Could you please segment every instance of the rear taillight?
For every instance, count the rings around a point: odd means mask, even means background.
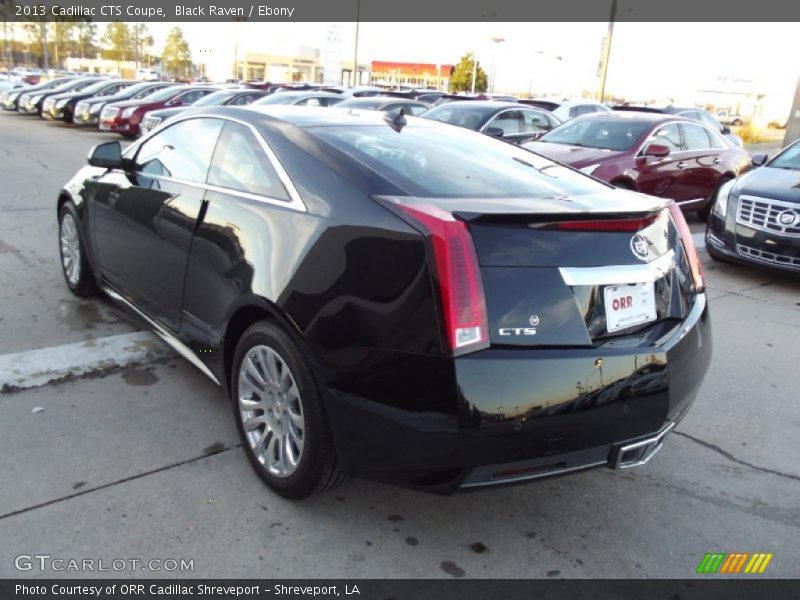
[[[659,215],[657,214],[641,218],[609,219],[593,219],[561,221],[546,225],[545,228],[551,228],[560,230],[594,232],[636,232],[649,226],[656,221]]]
[[[465,223],[456,219],[448,212],[430,204],[406,204],[392,198],[389,203],[428,237],[435,265],[435,277],[438,283],[442,306],[442,314],[449,346],[454,356],[489,347],[488,323],[484,292],[477,258],[472,239]]]
[[[705,284],[703,270],[693,239],[692,234],[679,206],[675,202],[671,202],[668,207],[672,218],[678,230],[685,251],[687,255],[693,279],[696,293],[704,290]]]

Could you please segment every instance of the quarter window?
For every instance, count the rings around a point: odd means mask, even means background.
[[[289,201],[289,197],[278,176],[261,146],[251,131],[246,127],[237,123],[227,122],[214,151],[208,176],[209,184],[244,192],[258,194],[282,200]]]
[[[165,129],[151,138],[140,147],[136,155],[136,170],[144,174],[166,176],[201,183],[205,182],[215,142],[224,124],[220,119],[187,119]]]

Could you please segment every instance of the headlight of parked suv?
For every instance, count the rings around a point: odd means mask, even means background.
[[[92,104],[89,108],[89,112],[92,114],[95,114],[99,112],[101,112],[100,111],[104,105],[104,103],[94,103],[96,104]]]
[[[55,108],[59,109],[64,107],[67,104],[68,100],[66,99],[61,99],[63,100],[58,100],[55,104]]]
[[[723,220],[726,217],[727,211],[727,206],[730,192],[735,184],[735,180],[730,180],[722,185],[719,189],[716,198],[713,208],[713,213]]]
[[[137,107],[131,107],[124,109],[121,115],[121,118],[129,118],[135,112],[136,108]]]
[[[29,101],[31,104],[35,104],[39,102],[41,100],[42,96],[43,95],[35,95],[29,97]]]

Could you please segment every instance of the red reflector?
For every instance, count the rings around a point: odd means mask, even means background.
[[[561,221],[553,224],[554,227],[561,230],[597,232],[634,232],[645,228],[652,224],[658,217],[658,215],[654,215],[642,218],[624,219],[588,220],[581,220]]]
[[[692,274],[696,292],[700,292],[704,290],[705,286],[703,270],[693,239],[691,232],[680,208],[675,202],[671,202],[668,207],[672,218],[677,228],[687,256]]]
[[[457,220],[449,212],[430,204],[404,204],[392,199],[392,205],[398,208],[429,236],[431,245],[442,303],[443,319],[449,346],[454,355],[463,354],[489,346],[488,323],[483,286],[476,254],[472,240],[465,223]]]

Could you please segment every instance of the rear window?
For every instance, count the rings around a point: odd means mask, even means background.
[[[399,134],[388,126],[378,126],[322,127],[309,128],[315,135],[367,166],[415,196],[481,198],[537,197],[557,197],[589,194],[607,190],[607,186],[577,172],[514,145],[480,134],[461,129],[432,126],[407,126]]]

